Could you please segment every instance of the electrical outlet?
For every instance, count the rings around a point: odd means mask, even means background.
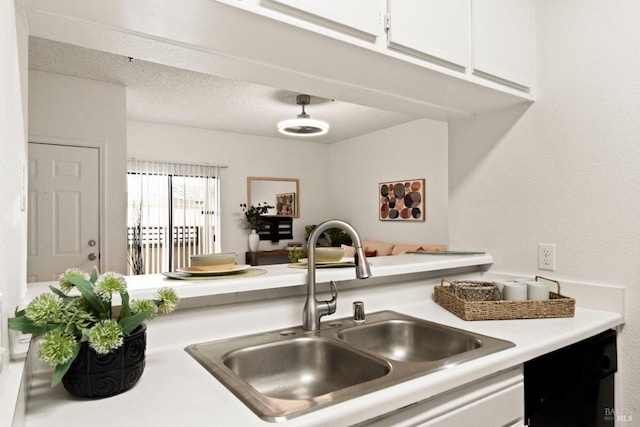
[[[542,270],[546,270],[555,271],[555,244],[546,244],[540,243],[538,246],[538,268]]]

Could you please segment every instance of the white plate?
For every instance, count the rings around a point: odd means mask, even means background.
[[[320,261],[316,261],[317,266],[318,265],[328,265],[337,264],[352,263],[356,260],[352,257],[343,257],[341,260],[337,261],[326,261],[324,262]],[[307,258],[303,258],[298,261],[298,262],[302,264],[306,264],[308,263],[308,259]]]
[[[189,267],[185,268],[178,268],[176,271],[196,276],[219,275],[232,274],[247,270],[252,267],[249,265],[236,265],[227,269],[203,270],[193,270]]]

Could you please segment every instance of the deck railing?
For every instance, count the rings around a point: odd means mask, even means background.
[[[214,242],[209,242],[202,237],[206,234],[203,226],[174,226],[171,232],[171,240],[172,250],[168,251],[168,227],[158,226],[144,227],[128,227],[128,269],[127,274],[155,274],[188,266],[190,255],[210,252]],[[169,263],[169,253],[172,253],[171,267]],[[210,235],[214,235],[212,228]]]

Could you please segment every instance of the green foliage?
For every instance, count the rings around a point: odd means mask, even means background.
[[[295,263],[299,262],[300,259],[305,258],[306,258],[308,254],[306,248],[298,247],[300,248],[294,248],[289,250],[288,256],[291,263]]]
[[[340,228],[331,228],[326,231],[327,235],[328,234],[331,246],[335,247],[339,247],[343,244],[348,245],[352,245],[352,241],[351,237]]]
[[[321,241],[323,238],[329,246],[335,247],[339,247],[343,244],[348,245],[352,245],[352,241],[351,237],[340,228],[330,228],[324,231],[318,240]],[[305,226],[305,231],[307,239],[318,225],[312,224]],[[322,247],[322,244],[318,245]]]
[[[58,384],[62,379],[79,353],[81,346],[79,341],[76,346],[75,354],[64,363],[56,365],[54,371],[51,384],[52,387]]]
[[[262,219],[262,215],[267,214],[269,209],[273,209],[275,207],[268,205],[265,201],[264,204],[260,203],[256,206],[252,205],[248,207],[245,203],[239,205],[242,207],[245,218],[248,224],[245,228],[251,229],[262,230],[265,228],[266,222]]]
[[[307,240],[308,238],[317,226],[316,224],[307,224],[309,225],[305,225],[305,230]]]
[[[151,300],[130,301],[124,277],[117,273],[105,273],[100,275],[95,268],[90,275],[76,269],[69,269],[59,278],[60,289],[50,286],[51,294],[42,294],[35,298],[24,310],[16,311],[15,317],[8,319],[9,328],[31,334],[35,337],[41,337],[42,342],[39,354],[40,360],[55,367],[51,386],[58,384],[77,356],[82,342],[88,341],[91,347],[105,353],[115,350],[122,344],[122,338],[128,335],[146,320],[154,318],[159,311],[167,313],[174,310],[179,299],[172,288],[161,288]],[[117,320],[113,318],[112,296],[119,293],[121,302],[120,311]]]

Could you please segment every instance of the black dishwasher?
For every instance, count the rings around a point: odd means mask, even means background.
[[[524,363],[525,393],[525,418],[529,427],[595,427],[614,426],[614,374],[617,370],[616,331],[610,330],[577,343]]]

